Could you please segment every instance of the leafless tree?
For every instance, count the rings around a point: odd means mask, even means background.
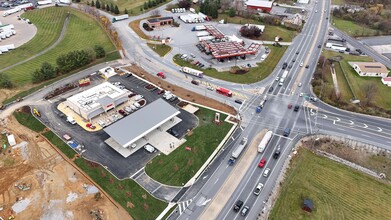
[[[377,92],[377,88],[375,83],[372,82],[365,84],[363,87],[364,92],[366,101],[367,105],[368,104],[372,101],[372,99],[375,95]]]
[[[156,16],[157,17],[161,15],[160,11],[158,10],[154,10],[151,12],[151,16]]]

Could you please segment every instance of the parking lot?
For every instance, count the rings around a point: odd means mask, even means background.
[[[65,134],[69,135],[80,144],[85,146],[84,147],[85,152],[82,153],[83,157],[101,164],[104,166],[120,179],[129,177],[146,165],[148,161],[158,154],[160,152],[149,153],[142,148],[130,156],[125,158],[109,146],[104,141],[110,137],[102,130],[91,132],[86,131],[85,129],[77,125],[72,125],[66,121],[66,116],[57,110],[57,105],[61,103],[66,98],[72,95],[72,93],[63,96],[59,100],[53,101],[53,103],[46,102],[45,106],[36,106],[41,112],[45,112],[40,119],[60,136]],[[145,87],[149,84],[133,76],[128,77],[124,76],[115,76],[110,78],[108,82],[119,82],[129,90],[137,94],[142,95],[147,102],[147,105],[155,100],[162,97],[163,94],[157,94],[159,89],[149,91]],[[180,100],[176,100],[172,102],[167,102],[175,107],[181,112],[177,117],[183,120],[178,124],[176,124],[173,128],[178,134],[178,138],[183,138],[187,131],[195,128],[198,124],[198,120],[196,116],[178,107],[177,104]],[[103,82],[105,80],[94,77],[94,84],[96,84],[99,80]],[[156,109],[158,114],[159,109]],[[137,111],[142,111],[142,107],[141,109]],[[79,91],[74,91],[74,93]],[[119,109],[114,110],[118,111]]]
[[[16,34],[10,37],[5,39],[1,39],[0,43],[0,47],[1,46],[12,44],[16,47],[18,47],[24,44],[29,41],[34,37],[37,32],[37,27],[33,24],[29,24],[26,22],[22,20],[18,20],[18,16],[20,16],[24,13],[23,11],[4,17],[2,16],[3,12],[1,11],[0,10],[1,18],[1,22],[3,25],[8,24],[12,24],[14,27],[15,32],[16,30]]]
[[[204,64],[206,66],[203,68],[208,68],[212,63],[215,68],[220,69],[226,69],[236,64],[238,66],[250,64],[252,66],[256,66],[256,63],[260,61],[261,56],[265,53],[265,47],[261,46],[259,52],[255,55],[247,55],[245,60],[239,59],[234,63],[234,59],[229,60],[227,58],[225,62],[219,62],[215,59],[212,59],[213,56],[207,55],[197,48],[196,44],[200,43],[196,35],[197,32],[192,30],[193,27],[206,24],[213,25],[223,33],[227,36],[235,35],[243,40],[246,48],[253,42],[263,43],[260,41],[255,41],[240,37],[239,29],[244,25],[234,24],[221,24],[217,22],[213,22],[211,21],[203,23],[185,23],[177,17],[185,13],[174,14],[165,12],[166,16],[173,16],[176,22],[180,23],[180,27],[162,26],[150,32],[146,31],[142,28],[142,24],[146,21],[140,21],[140,29],[144,31],[146,35],[153,36],[158,36],[162,39],[169,37],[173,40],[170,44],[174,49],[173,52],[181,54],[186,54],[190,56],[190,54],[196,55],[194,59]]]

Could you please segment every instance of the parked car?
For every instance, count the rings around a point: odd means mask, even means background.
[[[126,116],[127,114],[123,109],[119,109],[121,110],[118,110],[118,114],[119,112],[122,116]]]
[[[173,102],[178,99],[177,96],[173,95],[169,100],[171,102]]]
[[[168,134],[169,133],[174,136],[177,137],[179,136],[179,133],[175,130],[171,128],[171,129],[168,130]]]
[[[144,147],[144,148],[147,152],[152,153],[155,151],[155,148],[149,144],[146,144]]]
[[[211,86],[208,86],[207,89],[211,91],[215,91],[214,90]]]
[[[254,191],[254,194],[258,196],[262,190],[264,185],[262,183],[258,183],[258,184]]]
[[[266,159],[261,159],[260,164],[259,162],[258,167],[263,168],[266,163]]]
[[[157,94],[160,95],[165,93],[165,90],[162,89],[158,91]]]

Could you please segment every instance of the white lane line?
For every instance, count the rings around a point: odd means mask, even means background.
[[[355,123],[351,120],[348,121],[350,121],[350,125],[353,125]]]
[[[324,114],[323,113],[323,117],[325,120],[328,116]]]
[[[215,184],[218,182],[219,178],[218,177],[214,183]]]
[[[235,140],[231,135],[231,139],[234,141]]]
[[[337,122],[341,121],[341,119],[337,117],[336,118],[335,122],[336,120]]]
[[[378,132],[382,132],[382,129],[380,127],[376,127],[378,128]]]
[[[363,124],[364,126],[364,128],[368,128],[369,127],[365,124]]]
[[[145,168],[142,168],[139,170],[131,176],[129,177],[132,178],[144,169]]]
[[[161,189],[161,185],[159,185],[156,189],[152,191],[152,194],[156,192],[160,187]]]

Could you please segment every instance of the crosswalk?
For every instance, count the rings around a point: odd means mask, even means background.
[[[180,203],[178,203],[179,211],[180,215],[184,212],[187,207],[191,204],[192,200],[193,199],[191,199]]]

